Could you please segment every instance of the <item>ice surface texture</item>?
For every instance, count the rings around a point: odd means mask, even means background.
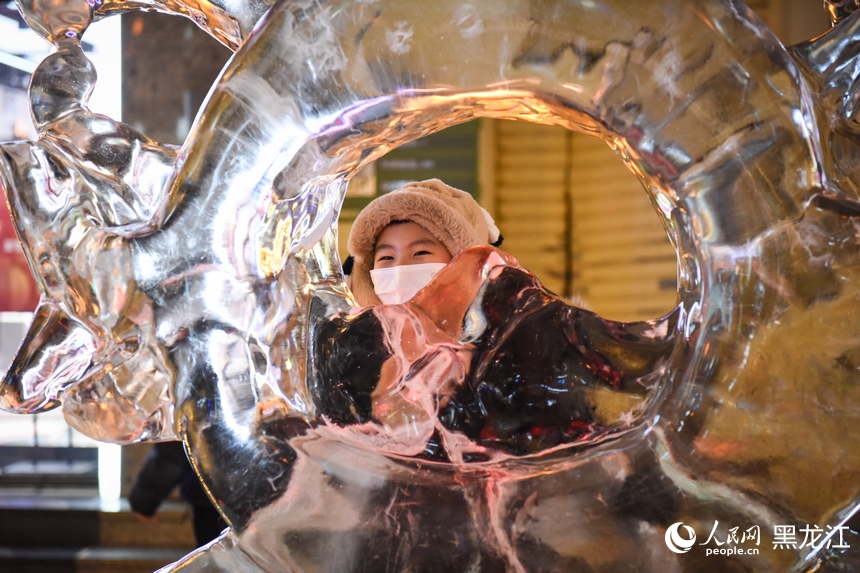
[[[827,533],[850,521],[860,495],[860,350],[858,225],[858,18],[849,16],[821,38],[786,49],[741,2],[723,1],[336,0],[265,3],[102,2],[19,2],[29,24],[58,47],[34,72],[30,97],[39,139],[0,146],[0,179],[43,298],[29,332],[0,389],[2,408],[26,414],[62,405],[69,423],[95,439],[120,443],[182,438],[207,488],[232,526],[219,540],[170,567],[167,571],[778,571],[854,567],[855,548],[773,547],[774,525],[817,525]],[[668,316],[633,325],[612,322],[559,300],[508,255],[486,246],[465,251],[408,304],[356,310],[344,283],[336,248],[336,223],[347,182],[357,170],[398,145],[478,116],[565,126],[604,139],[640,179],[679,254],[679,306]],[[237,52],[212,90],[184,146],[172,149],[86,108],[95,73],[78,44],[94,18],[140,7],[187,15]],[[761,528],[760,554],[705,556],[703,547],[677,555],[663,541],[669,526],[680,522],[725,541],[731,528]],[[860,548],[860,538],[848,530],[844,541]]]

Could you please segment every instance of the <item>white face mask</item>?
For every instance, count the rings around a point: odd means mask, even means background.
[[[430,282],[433,277],[447,265],[446,263],[424,263],[426,264],[406,265],[371,270],[370,273],[375,293],[384,304],[400,304],[409,300],[420,290]]]

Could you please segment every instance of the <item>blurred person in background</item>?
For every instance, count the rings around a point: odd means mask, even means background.
[[[131,509],[142,521],[149,522],[157,521],[156,512],[161,504],[178,485],[180,489],[180,497],[190,505],[192,510],[192,522],[196,542],[199,547],[217,538],[228,525],[208,497],[196,473],[191,465],[181,442],[161,442],[154,444],[149,452],[128,496]]]

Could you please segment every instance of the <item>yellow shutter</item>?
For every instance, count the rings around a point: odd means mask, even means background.
[[[524,266],[537,275],[550,290],[563,294],[565,261],[565,168],[567,159],[565,140],[567,130],[519,122],[501,121],[496,124],[496,157],[497,165],[494,195],[496,220],[505,239],[502,248],[516,257]]]
[[[573,287],[575,292],[587,300],[597,312],[608,318],[627,320],[659,317],[675,306],[677,298],[677,268],[676,255],[657,214],[638,180],[601,139],[574,133],[571,168],[571,181],[573,193],[573,243],[574,263]]]
[[[607,318],[618,320],[634,320],[659,317],[676,305],[676,256],[657,215],[639,182],[602,140],[558,128],[505,120],[495,126],[496,139],[495,148],[497,166],[495,188],[496,217],[505,239],[503,247],[540,278],[549,289],[561,295],[572,293],[581,296],[594,311]]]

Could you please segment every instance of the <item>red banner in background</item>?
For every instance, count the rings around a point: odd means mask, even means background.
[[[2,189],[0,187],[0,312],[17,311],[33,311],[39,303],[39,292],[31,273],[13,226]]]

